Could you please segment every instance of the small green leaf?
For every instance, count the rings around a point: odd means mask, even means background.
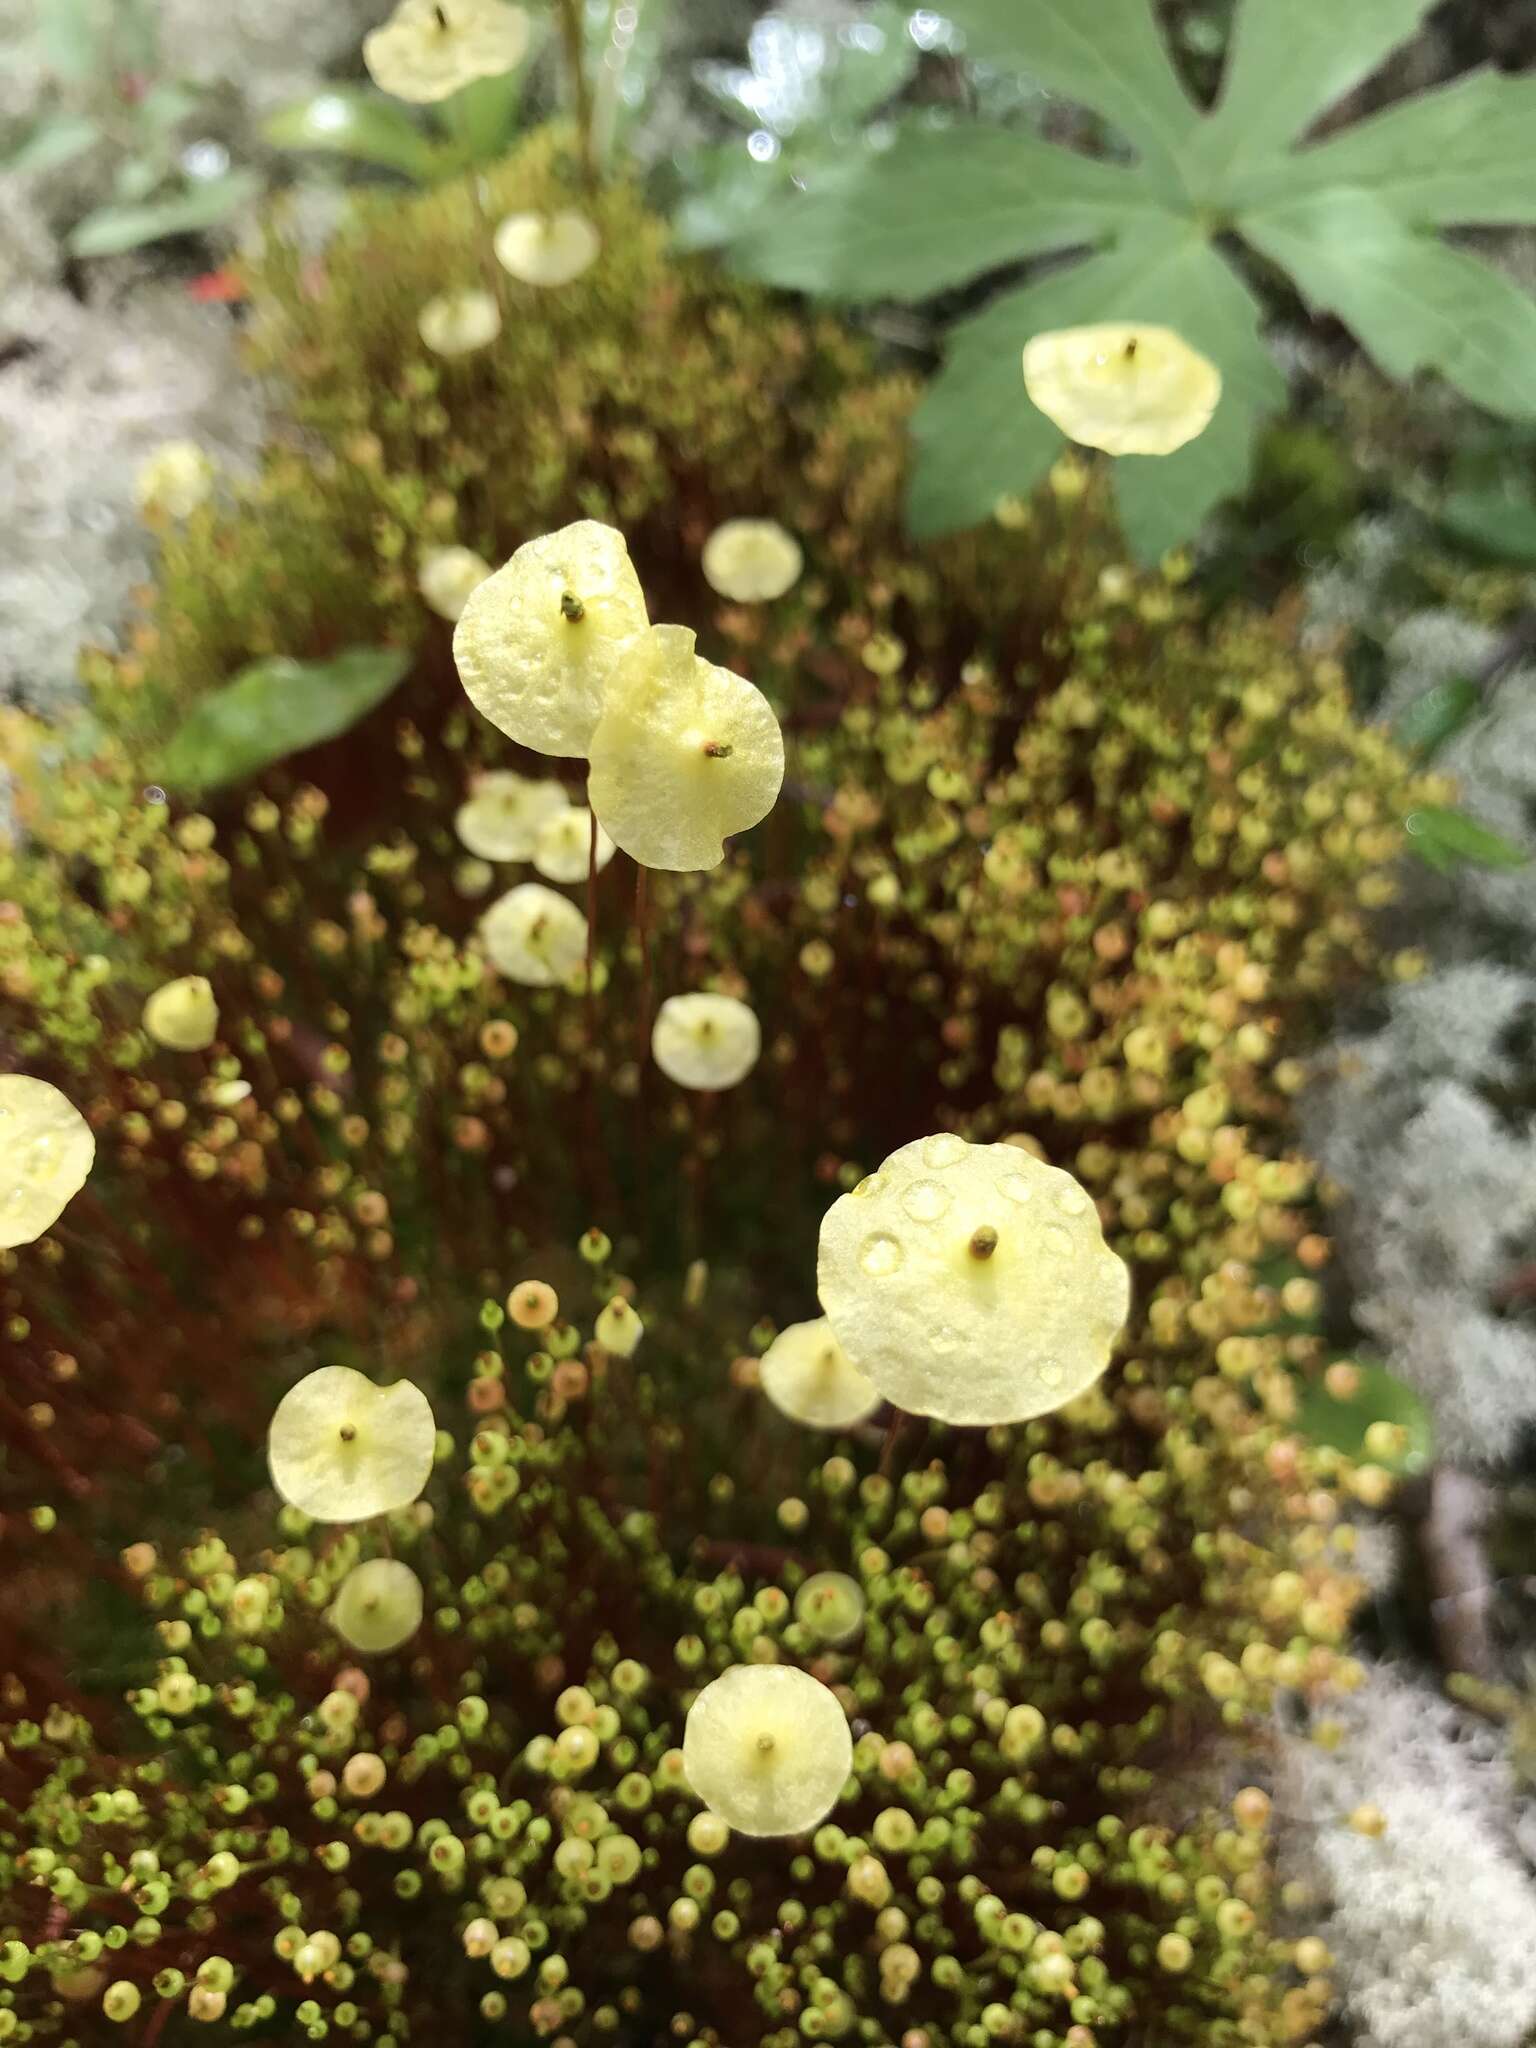
[[[96,210],[79,223],[68,238],[68,247],[75,256],[94,257],[120,253],[172,235],[200,232],[217,226],[258,195],[262,182],[256,173],[243,169],[181,189],[164,198],[139,205],[108,206]]]
[[[99,140],[101,132],[96,121],[83,114],[62,113],[48,117],[39,123],[3,166],[11,174],[43,173],[60,168],[93,146]]]
[[[1499,869],[1513,869],[1527,864],[1530,854],[1457,810],[1431,806],[1414,809],[1403,821],[1410,848],[1431,867],[1445,873],[1461,865],[1475,865]]]
[[[105,53],[103,12],[98,0],[46,0],[36,8],[36,35],[47,67],[60,78],[84,80],[102,67]]]
[[[1439,510],[1439,521],[1455,538],[1478,553],[1499,560],[1522,562],[1536,561],[1536,502],[1525,496],[1516,497],[1498,491],[1469,489],[1452,493]]]
[[[336,87],[277,111],[262,124],[263,138],[277,148],[329,152],[396,170],[414,179],[427,182],[433,175],[439,159],[431,141],[404,110],[377,94],[360,88]]]
[[[1341,1399],[1330,1392],[1324,1379],[1311,1382],[1300,1401],[1297,1422],[1302,1434],[1353,1459],[1378,1465],[1402,1477],[1426,1470],[1434,1454],[1433,1426],[1426,1407],[1408,1385],[1376,1363],[1342,1360],[1358,1378],[1355,1391]]]
[[[157,778],[176,794],[194,796],[250,776],[273,762],[344,734],[387,697],[409,669],[413,655],[404,649],[349,649],[327,662],[304,662],[278,657],[253,664],[197,705],[169,744]]]
[[[455,164],[469,166],[485,165],[505,153],[515,135],[532,58],[537,54],[538,41],[531,37],[528,51],[518,65],[507,72],[473,81],[440,104],[437,111],[450,139],[449,155]]]
[[[1436,684],[1411,701],[1395,721],[1394,736],[1400,744],[1428,760],[1476,717],[1483,703],[1482,690],[1471,678],[1457,677]]]

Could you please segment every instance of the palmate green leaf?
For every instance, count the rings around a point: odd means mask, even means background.
[[[1536,418],[1536,301],[1483,262],[1403,223],[1381,197],[1347,187],[1244,215],[1238,223],[1243,236],[1288,271],[1308,299],[1342,318],[1387,373],[1404,379],[1424,368],[1436,369],[1471,400],[1513,418]]]
[[[158,768],[158,778],[174,795],[194,797],[252,775],[271,763],[345,733],[387,697],[408,670],[412,657],[405,649],[350,649],[326,662],[305,662],[279,657],[249,665],[228,684],[201,700],[171,741]]]
[[[941,533],[994,506],[1000,496],[1029,490],[1063,445],[1061,433],[1030,405],[1022,390],[1022,349],[1036,331],[1102,319],[1135,318],[1167,323],[1224,366],[1223,398],[1206,433],[1171,458],[1128,458],[1117,466],[1116,479],[1127,536],[1138,553],[1153,558],[1188,533],[1192,522],[1241,482],[1258,422],[1283,398],[1283,383],[1262,345],[1257,301],[1190,219],[1166,212],[1145,214],[1117,245],[1006,295],[958,330],[945,367],[919,409],[913,428],[920,454],[910,493],[910,520],[917,533]]]
[[[1183,155],[1195,187],[1208,188],[1230,206],[1239,200],[1255,167],[1291,160],[1282,154],[1319,116],[1373,72],[1398,44],[1414,32],[1433,0],[1289,0],[1280,5],[1250,3],[1237,12],[1218,103]]]
[[[1101,241],[1137,213],[1153,211],[1139,180],[1126,170],[1012,131],[976,125],[933,126],[910,121],[872,163],[858,152],[829,157],[821,169],[802,172],[803,191],[790,194],[735,246],[739,267],[764,281],[845,301],[936,292],[988,268],[1053,248]]]
[[[1338,315],[1391,376],[1435,370],[1489,413],[1536,421],[1536,304],[1512,282],[1435,232],[1457,222],[1536,223],[1536,79],[1476,74],[1316,143],[1305,139],[1316,123],[1420,25],[1430,0],[1238,0],[1223,89],[1211,114],[1193,107],[1162,46],[1150,0],[947,0],[969,56],[1013,67],[1100,114],[1138,154],[1135,164],[1105,163],[1009,128],[905,126],[878,160],[829,162],[775,213],[757,212],[736,229],[741,264],[763,279],[845,299],[929,295],[1041,255],[1091,247],[1091,257],[1015,290],[956,331],[948,363],[918,415],[912,518],[925,533],[987,518],[999,495],[1029,488],[1057,447],[1023,399],[1018,354],[1033,331],[1105,320],[1164,321],[1209,355],[1223,375],[1224,397],[1205,433],[1167,458],[1119,457],[1115,475],[1128,538],[1145,555],[1189,534],[1215,505],[1244,487],[1256,427],[1284,393],[1257,340],[1256,306],[1214,238],[1234,234],[1289,274],[1307,300]]]
[[[1150,194],[1177,197],[1186,190],[1179,166],[1200,118],[1172,67],[1145,0],[964,0],[945,9],[964,33],[968,55],[1017,67],[1052,89],[1106,116],[1138,150]]]
[[[1273,161],[1263,177],[1249,180],[1245,203],[1300,198],[1309,191],[1348,187],[1373,191],[1411,226],[1518,225],[1536,223],[1536,75],[1516,76],[1483,69],[1379,112],[1337,136]]]

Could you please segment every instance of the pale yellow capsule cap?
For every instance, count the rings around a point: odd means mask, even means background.
[[[700,1691],[686,1718],[683,1747],[684,1773],[697,1797],[732,1828],[743,1835],[770,1836],[802,1833],[818,1825],[834,1807],[852,1769],[852,1742],[846,1716],[833,1691],[805,1672],[783,1665],[740,1665],[728,1670]]]
[[[358,1564],[343,1581],[331,1609],[331,1623],[352,1648],[364,1654],[382,1654],[394,1650],[417,1632],[424,1612],[423,1588],[417,1575],[406,1563],[381,1557]]]
[[[591,812],[584,806],[570,806],[542,820],[536,834],[532,857],[533,866],[548,880],[568,884],[586,880],[591,862],[593,822]],[[599,873],[609,864],[616,849],[610,836],[599,825],[596,829],[596,869]]]
[[[746,1003],[721,993],[697,992],[670,997],[661,1004],[652,1030],[652,1052],[658,1066],[675,1083],[695,1090],[718,1091],[735,1086],[754,1068],[761,1052],[761,1030],[756,1015]]]
[[[724,857],[726,837],[750,828],[764,817],[777,799],[784,777],[784,740],[771,706],[750,681],[697,657],[693,631],[679,626],[657,626],[628,643],[608,679],[605,707],[590,744],[589,802],[620,848],[646,867],[690,872],[716,866]]]
[[[836,1430],[849,1428],[871,1416],[881,1405],[884,1397],[866,1374],[852,1362],[825,1316],[785,1327],[772,1342],[760,1362],[760,1382],[766,1395],[785,1415],[807,1426]]]
[[[569,797],[562,785],[551,779],[530,780],[511,771],[490,771],[477,778],[468,800],[455,813],[455,832],[463,845],[480,858],[493,861],[525,861],[533,856],[541,827],[569,809]]]
[[[172,980],[152,993],[144,1005],[142,1020],[147,1034],[159,1045],[178,1051],[195,1051],[207,1048],[218,1034],[219,1012],[209,980],[195,975]]]
[[[215,467],[204,449],[195,441],[180,439],[162,443],[142,462],[135,479],[136,498],[141,510],[179,520],[185,519],[212,494]]]
[[[1025,387],[1032,402],[1075,441],[1117,455],[1171,453],[1204,430],[1219,403],[1223,381],[1216,366],[1168,327],[1132,322],[1114,322],[1046,332],[1033,337],[1023,351]]]
[[[547,289],[573,282],[594,264],[601,250],[601,238],[595,225],[585,216],[571,209],[547,213],[524,213],[506,216],[496,228],[493,245],[497,260],[508,274],[524,284]]]
[[[454,654],[461,681],[475,707],[509,737],[540,752],[565,756],[585,755],[604,704],[605,691],[619,654],[648,625],[645,601],[622,534],[598,522],[585,519],[525,544],[468,598],[454,637]]]
[[[87,1180],[95,1157],[95,1137],[87,1121],[54,1085],[32,1076],[0,1074],[0,1249],[13,1249],[33,1242],[49,1230]]]
[[[547,987],[565,984],[583,967],[587,948],[587,921],[570,900],[539,883],[524,883],[510,890],[488,909],[481,922],[481,934],[488,956],[501,973],[525,986]]]
[[[1059,1408],[1093,1384],[1104,1370],[1129,1308],[1129,1270],[1106,1245],[1094,1205],[1074,1177],[1008,1144],[973,1145],[950,1133],[906,1144],[825,1214],[819,1238],[818,1289],[828,1320],[849,1353],[889,1401],[904,1409],[963,1426],[1018,1422]]]
[[[470,596],[492,573],[490,565],[475,551],[463,546],[451,545],[423,551],[418,568],[418,588],[429,607],[440,616],[457,623]]]
[[[387,21],[363,39],[363,60],[375,83],[395,97],[420,105],[445,99],[478,79],[502,75],[520,63],[530,43],[530,21],[522,8],[502,0],[401,0]]]
[[[704,574],[712,589],[736,603],[769,602],[785,594],[801,576],[804,556],[799,542],[779,523],[770,519],[740,518],[724,522],[710,534],[700,558]]]
[[[409,1380],[381,1388],[350,1367],[322,1367],[298,1382],[281,1400],[269,1426],[268,1459],[273,1483],[285,1501],[318,1520],[352,1522],[409,1505],[423,1491],[432,1470],[437,1432],[427,1397]]]
[[[422,306],[418,319],[418,331],[424,344],[435,353],[447,357],[469,353],[487,345],[498,337],[503,324],[496,298],[490,292],[472,289],[433,297]]]

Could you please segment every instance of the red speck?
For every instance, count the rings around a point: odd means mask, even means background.
[[[190,281],[186,288],[190,297],[201,302],[229,303],[241,301],[246,295],[244,285],[234,272],[225,267],[204,274]]]

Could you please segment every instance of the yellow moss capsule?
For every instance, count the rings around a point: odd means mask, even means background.
[[[910,1411],[969,1426],[1013,1422],[1053,1411],[1084,1392],[1102,1374],[1129,1307],[1129,1270],[1107,1247],[1092,1200],[1073,1177],[1008,1144],[975,1145],[942,1133],[902,1147],[872,1176],[834,1204],[822,1221],[817,1287],[830,1324],[849,1355],[888,1400]]]
[[[417,104],[439,102],[479,79],[500,76],[520,63],[530,43],[530,24],[524,9],[501,0],[400,0],[387,22],[363,39],[363,60],[375,83],[392,96]]]
[[[358,1565],[344,1579],[330,1613],[334,1627],[353,1649],[365,1654],[382,1654],[395,1649],[414,1635],[421,1622],[424,1604],[421,1582],[411,1567],[395,1559],[377,1558]]]
[[[756,824],[773,807],[784,778],[784,746],[778,721],[766,699],[748,680],[696,656],[694,633],[681,626],[658,626],[631,640],[609,675],[604,710],[591,737],[589,802],[619,847],[645,866],[681,872],[712,868],[724,859],[726,838]]]
[[[880,1406],[883,1398],[877,1387],[850,1359],[825,1317],[790,1325],[778,1334],[760,1361],[759,1376],[763,1391],[780,1411],[795,1421],[817,1428],[844,1430],[870,1417]]]
[[[492,574],[490,566],[475,550],[456,545],[424,550],[418,566],[418,589],[430,609],[449,622],[458,622],[471,594]]]
[[[610,676],[620,652],[648,626],[645,602],[622,534],[597,522],[585,519],[525,544],[470,596],[454,636],[454,657],[464,689],[478,710],[512,739],[537,751],[564,756],[586,755],[603,707]]]
[[[721,1091],[739,1084],[757,1063],[761,1048],[761,1033],[756,1015],[746,1003],[719,993],[697,992],[668,998],[659,1008],[652,1033],[652,1054],[663,1073],[677,1084],[694,1090]]]
[[[682,1759],[688,1783],[708,1808],[738,1833],[754,1836],[797,1834],[816,1826],[832,1808],[852,1769],[852,1742],[845,1713],[830,1689],[803,1671],[782,1665],[744,1665],[731,1668],[702,1690],[687,1715]]]
[[[420,1495],[429,1478],[435,1453],[436,1429],[429,1401],[409,1380],[381,1388],[350,1367],[323,1367],[298,1382],[281,1400],[268,1431],[268,1461],[274,1484],[285,1501],[317,1519],[335,1522],[356,1521],[408,1505]]]
[[[540,829],[569,810],[569,798],[563,786],[553,779],[530,780],[511,771],[492,771],[477,777],[469,798],[455,813],[455,831],[461,843],[472,853],[490,862],[528,861],[534,855]]]
[[[531,987],[557,986],[569,980],[583,965],[587,944],[587,920],[569,900],[539,883],[524,883],[510,890],[486,911],[480,926],[482,940],[493,965],[510,979]]]
[[[531,857],[535,869],[549,881],[572,885],[585,880],[593,863],[593,823],[590,811],[585,806],[567,806],[544,819],[537,829]],[[595,870],[600,873],[610,862],[616,850],[612,839],[600,825],[596,827]]]
[[[214,471],[210,458],[198,444],[189,440],[171,440],[156,448],[139,468],[135,480],[135,495],[141,512],[179,521],[187,518],[212,494]]]
[[[146,1033],[157,1043],[172,1050],[193,1051],[206,1049],[218,1034],[219,1012],[210,983],[203,976],[185,976],[165,984],[151,994],[144,1006],[142,1020]]]
[[[1198,435],[1208,423],[1221,397],[1221,376],[1215,365],[1167,327],[1135,322],[1111,322],[1040,333],[1023,349],[1024,380],[1030,400],[1071,439],[1114,455],[1160,455],[1170,453]]]
[[[95,1157],[95,1138],[88,1123],[63,1094],[49,1083],[27,1075],[0,1075],[0,1250],[30,1244],[50,1229],[87,1180]]]
[[[499,336],[502,324],[500,310],[494,295],[482,289],[436,295],[423,305],[418,316],[417,327],[423,343],[435,353],[448,357],[458,356],[486,346]]]
[[[541,288],[555,288],[574,281],[592,266],[601,251],[601,238],[595,225],[585,216],[571,209],[548,214],[524,213],[505,217],[496,230],[493,246],[497,260],[510,275],[522,283]]]
[[[798,580],[803,570],[803,552],[798,541],[777,522],[769,519],[739,518],[726,521],[712,532],[702,551],[701,564],[706,581],[719,594],[737,603],[768,602],[785,594]]]

